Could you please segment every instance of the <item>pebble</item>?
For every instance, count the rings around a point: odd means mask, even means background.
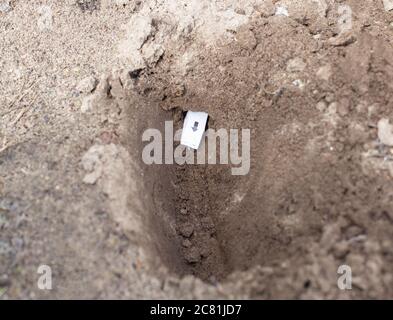
[[[337,110],[337,111],[340,116],[345,116],[349,114],[349,108],[350,104],[349,100],[345,99],[342,99],[338,105]]]
[[[257,39],[256,39],[254,34],[251,30],[247,29],[241,29],[237,34],[236,38],[240,46],[245,49],[249,50],[253,50],[257,45]]]
[[[185,260],[189,263],[196,263],[200,261],[201,260],[201,256],[198,249],[196,247],[192,247],[186,251],[184,255]]]
[[[2,13],[6,13],[12,10],[12,8],[9,3],[9,1],[5,1],[5,2],[0,3],[0,12]]]
[[[183,237],[188,238],[193,234],[194,230],[194,228],[192,224],[190,223],[183,223],[179,228],[179,232]]]
[[[334,102],[335,98],[333,94],[332,93],[328,93],[325,98],[325,100],[329,103],[330,103]]]
[[[390,124],[388,119],[384,118],[378,121],[378,137],[382,144],[389,146],[393,146],[393,126]]]
[[[0,276],[0,287],[3,287],[8,286],[12,283],[11,282],[7,274],[4,274]]]
[[[93,108],[93,100],[94,96],[92,95],[88,95],[90,96],[85,97],[82,102],[81,108],[81,112],[84,113],[91,111]]]
[[[325,111],[327,107],[327,103],[324,101],[322,100],[318,102],[316,106],[317,110],[319,110],[321,112]]]
[[[275,13],[276,9],[274,5],[272,0],[266,0],[262,2],[257,4],[256,6],[256,10],[263,16],[261,17],[266,17],[273,16]]]
[[[192,244],[190,240],[186,239],[182,242],[182,246],[186,248],[188,248],[192,246]]]
[[[316,74],[320,79],[327,81],[329,80],[332,74],[332,71],[330,65],[326,65],[321,67],[320,67]]]
[[[287,66],[287,71],[290,72],[298,72],[302,71],[306,68],[306,64],[301,58],[297,57],[296,58],[289,60]]]
[[[277,6],[276,8],[275,15],[278,16],[284,16],[288,17],[289,15],[288,9],[286,7],[282,6]]]
[[[96,87],[98,83],[98,81],[95,77],[91,76],[89,76],[80,81],[76,88],[79,92],[84,93],[91,93]]]
[[[351,33],[345,32],[343,33],[342,33],[336,37],[333,37],[329,39],[329,44],[333,46],[346,46],[351,44],[355,42],[356,41],[356,37]]]
[[[393,10],[393,1],[391,0],[383,0],[383,3],[385,11],[389,11]]]
[[[355,123],[351,123],[349,127],[348,128],[348,138],[350,143],[353,144],[358,143],[362,143],[366,141],[367,139],[368,134],[367,133],[362,126],[362,125]]]

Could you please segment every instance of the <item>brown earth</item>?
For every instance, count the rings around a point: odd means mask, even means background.
[[[393,298],[393,263],[392,145],[381,134],[380,119],[393,119],[392,12],[385,12],[382,1],[242,1],[236,5],[229,1],[204,7],[204,1],[190,2],[190,8],[171,6],[171,1],[69,1],[62,4],[50,1],[10,1],[10,10],[1,14],[0,31],[2,35],[0,84],[4,91],[1,98],[0,197],[0,286],[6,290],[2,298],[327,298]],[[251,129],[251,170],[246,176],[231,176],[230,165],[147,165],[142,162],[142,134],[148,127],[163,130],[165,120],[173,120],[179,129],[186,110],[209,112],[209,128]],[[54,290],[44,291],[37,289],[37,267],[45,263],[53,268]],[[37,19],[37,7],[48,5],[53,13],[52,27],[45,29],[23,22]],[[353,11],[353,24],[350,30],[339,33],[337,7],[347,4]],[[353,290],[341,291],[337,285],[339,265],[351,266],[353,278]],[[287,5],[289,17],[274,15],[274,6]],[[192,20],[187,9],[196,13]]]

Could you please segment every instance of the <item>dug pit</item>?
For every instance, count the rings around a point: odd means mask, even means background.
[[[352,75],[344,66],[348,65],[347,57],[342,54],[342,48],[332,47],[319,48],[320,55],[314,54],[320,43],[305,25],[291,21],[284,23],[278,17],[251,24],[237,33],[237,41],[211,51],[201,50],[192,69],[181,75],[172,67],[175,54],[167,53],[154,68],[148,68],[134,73],[109,87],[109,99],[115,99],[122,121],[117,130],[121,145],[125,147],[138,170],[131,176],[138,188],[131,198],[142,204],[141,215],[145,231],[138,238],[145,239],[148,255],[155,257],[173,274],[180,276],[191,274],[213,284],[223,280],[236,271],[244,271],[256,266],[266,267],[273,272],[297,265],[291,272],[300,272],[307,256],[311,265],[330,252],[333,263],[328,269],[335,275],[337,269],[334,263],[341,261],[348,251],[341,252],[329,242],[328,225],[339,225],[336,238],[337,244],[347,231],[356,229],[363,235],[368,215],[358,216],[358,207],[368,213],[371,204],[382,201],[377,189],[369,190],[368,185],[384,184],[382,176],[377,182],[370,176],[353,179],[362,169],[359,159],[362,144],[373,135],[358,124],[364,135],[353,135],[353,124],[347,123],[345,108],[354,104],[359,98],[345,99],[350,86],[362,85],[351,80]],[[173,121],[176,129],[182,128],[184,113],[189,110],[206,112],[210,116],[209,129],[249,129],[251,133],[250,145],[251,163],[249,174],[241,176],[231,175],[231,165],[209,164],[145,164],[141,156],[147,143],[141,140],[145,131],[153,128],[165,133],[165,121]],[[365,34],[350,50],[358,57],[370,43]],[[371,88],[367,95],[377,100],[381,93]],[[324,53],[333,62],[321,69]],[[127,208],[130,216],[135,209],[130,200]],[[307,277],[301,284],[303,289],[311,286]],[[359,113],[351,121],[365,121]],[[329,77],[320,74],[329,69]],[[153,272],[157,265],[152,264]]]
[[[193,274],[204,280],[213,282],[224,278],[235,270],[245,270],[256,265],[278,265],[289,256],[301,254],[305,243],[312,243],[321,235],[323,214],[314,207],[321,188],[335,178],[324,169],[326,158],[317,158],[309,143],[316,136],[309,125],[318,115],[313,105],[318,103],[319,95],[312,94],[313,90],[303,91],[292,84],[291,77],[305,75],[304,68],[288,78],[276,78],[287,64],[294,65],[292,57],[303,56],[312,51],[315,39],[300,34],[291,27],[283,28],[279,21],[273,21],[268,30],[262,22],[239,31],[238,38],[251,33],[253,37],[227,45],[218,52],[208,52],[198,57],[197,66],[186,76],[181,77],[171,70],[171,54],[165,56],[154,69],[145,69],[129,80],[132,93],[126,102],[132,106],[126,108],[127,118],[124,126],[130,127],[125,144],[132,145],[129,152],[142,169],[143,177],[137,181],[147,209],[145,214],[153,239],[152,244],[164,264],[173,272],[180,275]],[[250,145],[251,165],[249,173],[245,175],[231,175],[231,164],[172,164],[146,164],[140,159],[147,142],[142,142],[141,138],[146,130],[153,128],[165,133],[165,121],[174,121],[175,130],[182,127],[184,113],[189,110],[206,112],[210,115],[209,128],[216,130],[249,129],[251,133]],[[273,42],[268,42],[264,39],[271,28],[287,37],[277,36]],[[310,187],[316,167],[322,171],[316,186]],[[255,40],[262,45],[247,46],[244,42]],[[283,54],[273,57],[267,53],[279,50]],[[280,39],[288,39],[288,32],[294,41],[289,43]]]

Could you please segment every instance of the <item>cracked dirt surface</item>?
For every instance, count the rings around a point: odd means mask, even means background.
[[[290,1],[245,0],[241,1],[140,1],[126,0],[8,1],[0,0],[1,61],[0,132],[0,287],[3,298],[174,298],[392,298],[393,245],[392,166],[393,82],[392,11],[386,11],[382,1]],[[205,111],[210,115],[209,128],[251,128],[251,170],[247,176],[232,176],[228,165],[147,165],[142,162],[142,133],[148,128],[163,129],[165,120],[173,120],[179,128],[186,110]],[[37,267],[43,264],[51,266],[53,273],[53,289],[45,292],[37,288]],[[337,286],[339,265],[351,266],[353,278],[352,290],[342,291]],[[340,9],[344,4],[352,10],[352,27],[339,29]],[[286,8],[288,15],[277,15],[277,6]]]

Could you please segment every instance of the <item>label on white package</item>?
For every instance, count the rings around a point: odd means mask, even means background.
[[[208,117],[208,114],[204,112],[198,112],[188,111],[184,121],[181,139],[181,144],[194,149],[198,149],[204,134]]]

